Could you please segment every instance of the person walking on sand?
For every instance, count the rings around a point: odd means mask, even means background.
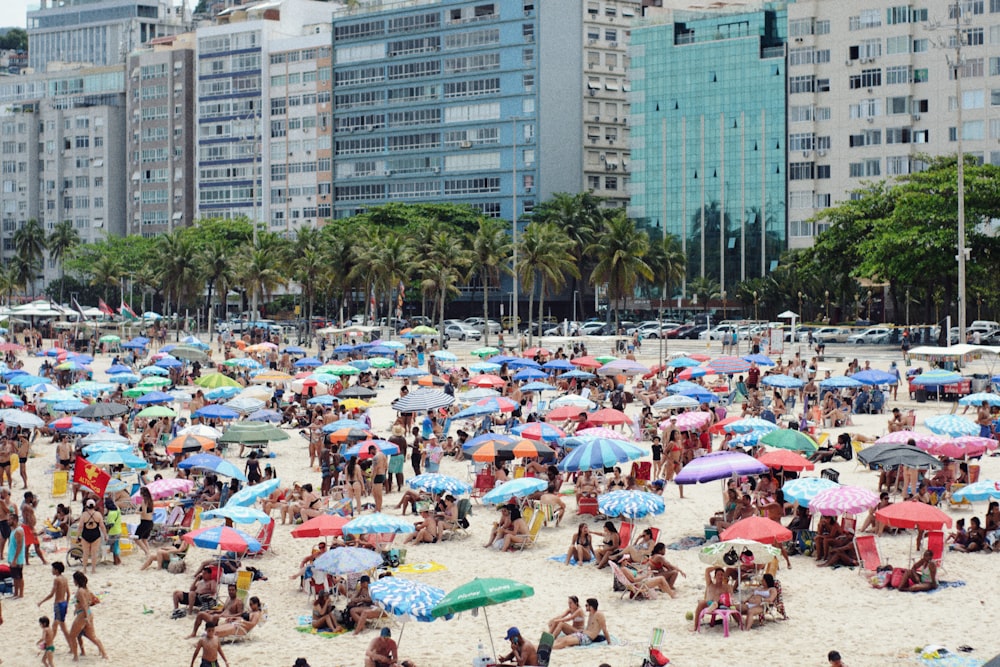
[[[53,667],[53,657],[55,649],[54,642],[55,632],[55,628],[51,626],[50,619],[46,616],[39,617],[39,624],[42,629],[42,635],[37,647],[42,651],[42,664],[48,667]]]
[[[388,471],[388,458],[374,445],[368,446],[368,452],[372,459],[372,492],[375,508],[375,512],[381,512],[386,479]]]
[[[78,659],[78,641],[81,636],[85,636],[96,645],[102,658],[109,659],[101,641],[96,635],[94,628],[92,605],[95,597],[88,587],[88,578],[81,570],[73,573],[73,579],[76,586],[74,619],[70,632],[70,647],[75,663]]]
[[[222,649],[220,641],[215,632],[217,625],[213,620],[205,624],[206,635],[198,640],[191,660],[190,667],[194,667],[195,662],[200,652],[202,655],[200,667],[219,667],[218,660],[220,656],[227,667],[229,666],[228,660]]]
[[[27,549],[24,530],[19,524],[17,513],[11,512],[8,519],[11,529],[11,534],[7,546],[7,560],[10,567],[10,572],[13,583],[13,595],[14,599],[22,598],[24,593],[23,569],[26,562]]]
[[[66,641],[70,642],[69,632],[65,622],[68,610],[69,592],[68,581],[64,575],[65,566],[61,561],[56,561],[51,564],[53,579],[52,589],[49,594],[38,603],[39,607],[49,599],[53,599],[53,621],[54,627],[61,630]]]

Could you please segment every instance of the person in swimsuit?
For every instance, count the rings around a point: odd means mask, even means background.
[[[420,512],[422,520],[415,524],[415,532],[409,534],[404,540],[403,544],[418,543],[436,543],[438,540],[438,523],[432,512],[425,509]]]
[[[96,510],[96,501],[91,498],[86,501],[85,508],[78,521],[79,532],[83,554],[83,567],[85,571],[89,562],[91,568],[91,573],[95,573],[98,559],[101,540],[106,539],[107,534],[103,516]]]
[[[260,464],[258,459],[256,449],[250,453],[246,463],[245,468],[248,484],[252,486],[259,483],[262,479]]]
[[[57,456],[58,466],[60,470],[70,470],[73,463],[71,443],[67,438],[61,438],[57,446]]]
[[[9,516],[9,521],[11,528],[11,535],[7,545],[7,560],[10,567],[10,575],[13,581],[13,598],[18,599],[23,597],[23,569],[26,563],[27,550],[24,530],[19,524],[17,513],[13,511]]]
[[[37,522],[35,508],[38,504],[38,500],[31,491],[24,493],[24,500],[21,506],[21,526],[24,532],[26,549],[33,546],[35,553],[39,558],[43,564],[48,564],[41,550],[35,527]],[[26,557],[26,564],[30,564],[29,563]]]
[[[323,630],[335,633],[344,632],[344,628],[336,621],[336,611],[326,591],[322,590],[317,595],[313,604],[312,615],[312,627],[317,630]]]
[[[924,551],[922,558],[914,563],[903,578],[903,582],[897,589],[902,592],[921,592],[934,590],[938,587],[937,574],[937,566],[934,560],[932,551],[928,549]]]
[[[11,514],[17,513],[15,509],[12,505],[10,499],[10,491],[6,488],[0,487],[0,554],[2,554],[7,541],[10,537],[11,533],[11,529],[9,519]]]
[[[75,662],[78,658],[78,644],[81,636],[85,636],[97,646],[102,658],[108,659],[108,656],[101,642],[94,631],[92,605],[95,596],[88,588],[88,577],[81,571],[77,571],[72,575],[76,587],[74,618],[70,632],[70,648]]]
[[[554,638],[558,638],[560,634],[570,635],[583,631],[586,619],[586,615],[579,603],[579,598],[574,595],[568,598],[568,608],[563,614],[550,620],[548,628],[549,633],[553,635]]]
[[[553,649],[561,649],[574,646],[588,646],[597,641],[606,641],[610,634],[607,628],[604,612],[598,612],[598,599],[588,597],[585,608],[588,614],[588,620],[583,630],[574,633],[561,636],[553,643]]]
[[[65,565],[59,561],[54,561],[51,565],[53,577],[53,584],[50,593],[38,603],[39,607],[49,599],[53,599],[53,619],[54,627],[61,630],[68,643],[69,641],[69,632],[65,623],[68,609],[69,591],[68,582],[64,575]]]
[[[191,660],[190,667],[194,667],[194,663],[201,651],[202,657],[198,667],[219,667],[218,657],[221,657],[226,667],[229,665],[228,660],[223,651],[218,637],[216,633],[217,624],[213,621],[206,623],[206,635],[198,640]]]
[[[592,538],[588,526],[584,523],[580,523],[576,534],[566,555],[565,564],[569,565],[572,559],[579,565],[589,562],[591,558],[595,556],[592,542]]]
[[[364,667],[394,667],[398,658],[397,651],[397,644],[391,637],[391,630],[388,628],[382,628],[378,637],[374,638],[366,649]]]
[[[53,667],[53,657],[55,649],[54,642],[55,632],[55,628],[51,626],[50,619],[46,616],[42,616],[39,620],[39,624],[42,629],[42,635],[38,645],[43,652],[42,660],[42,664],[48,667]]]
[[[140,488],[141,503],[139,507],[140,521],[135,532],[136,543],[147,557],[150,553],[148,541],[154,525],[153,520],[154,504],[152,496],[147,487],[144,486]]]
[[[369,588],[371,578],[366,575],[361,577],[357,590],[347,603],[347,610],[355,626],[353,634],[358,635],[364,630],[369,619],[377,618],[382,612],[381,608],[374,604],[371,598]]]
[[[756,621],[763,623],[765,610],[764,603],[773,603],[777,598],[777,591],[773,577],[770,573],[765,573],[762,578],[764,584],[763,588],[754,590],[753,594],[740,605],[740,610],[744,623],[744,630],[750,630]]]
[[[235,582],[228,585],[228,599],[220,612],[206,611],[199,612],[196,616],[195,623],[192,632],[187,638],[193,638],[197,636],[200,627],[202,623],[206,623],[206,628],[209,623],[217,624],[241,616],[244,610],[244,606],[242,601],[238,596],[238,590]]]
[[[12,456],[16,455],[19,459],[19,468],[22,479],[24,489],[26,489],[28,484],[27,475],[27,468],[26,464],[30,455],[30,444],[26,432],[21,431],[16,443],[16,452]]]
[[[595,555],[598,561],[597,563],[598,569],[602,569],[607,566],[608,562],[615,553],[619,551],[620,545],[620,536],[613,522],[607,520],[604,527],[604,535],[602,545],[595,550]]]
[[[375,446],[371,444],[368,448],[368,452],[372,459],[372,491],[375,507],[375,512],[381,512],[387,472],[388,472],[388,458]]]
[[[363,474],[358,464],[356,456],[347,460],[345,471],[347,489],[352,501],[352,513],[361,513],[362,501],[364,493]]]
[[[292,505],[293,516],[297,516],[304,521],[319,515],[322,511],[319,506],[323,500],[314,494],[312,484],[304,484],[302,487],[302,496],[300,502]]]
[[[726,600],[731,601],[732,592],[725,569],[719,567],[709,566],[705,572],[705,578],[706,588],[703,598],[698,604],[694,613],[694,631],[698,632],[702,611],[710,607],[714,609],[725,605]]]

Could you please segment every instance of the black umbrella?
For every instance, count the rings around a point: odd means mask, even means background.
[[[99,419],[116,417],[127,412],[128,408],[121,404],[113,402],[97,402],[89,405],[77,413],[77,416],[86,419]]]
[[[918,469],[929,470],[939,470],[944,466],[936,457],[916,447],[908,445],[884,444],[869,447],[858,453],[858,457],[861,462],[870,467],[876,466],[880,468],[891,469],[901,466]]]
[[[377,392],[371,389],[358,385],[354,385],[343,390],[336,396],[339,398],[353,398],[364,399],[376,397]]]

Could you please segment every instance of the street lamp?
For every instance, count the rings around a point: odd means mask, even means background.
[[[803,293],[800,291],[798,291],[798,311],[800,320],[804,318],[803,309]]]
[[[870,323],[871,321],[872,293],[872,291],[868,289],[867,294],[868,307],[867,318]]]
[[[758,319],[758,293],[755,289],[753,292],[754,313],[754,317],[755,323]]]
[[[573,326],[575,329],[577,318],[577,299],[579,294],[579,290],[574,290],[573,295]]]
[[[910,310],[910,290],[908,287],[905,293],[906,305],[906,325],[908,329],[910,325],[910,318],[909,314]]]
[[[825,304],[825,310],[826,320],[828,324],[830,320],[829,311],[829,294],[830,296],[829,290],[824,290]]]
[[[726,320],[727,300],[727,294],[726,290],[722,290],[720,294],[721,298],[723,302],[723,319]]]

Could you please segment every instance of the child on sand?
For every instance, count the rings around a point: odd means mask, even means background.
[[[42,637],[38,643],[38,647],[42,653],[42,664],[48,667],[53,667],[54,664],[53,659],[55,649],[54,644],[54,639],[56,631],[55,627],[51,625],[50,620],[47,616],[42,616],[39,620],[39,624],[42,629]]]
[[[191,660],[190,667],[194,667],[195,661],[201,651],[202,657],[199,667],[219,667],[218,659],[220,655],[226,667],[229,666],[228,660],[223,651],[218,637],[214,634],[217,626],[216,622],[211,621],[205,624],[206,633],[205,636],[199,639],[196,645],[194,653]]]

